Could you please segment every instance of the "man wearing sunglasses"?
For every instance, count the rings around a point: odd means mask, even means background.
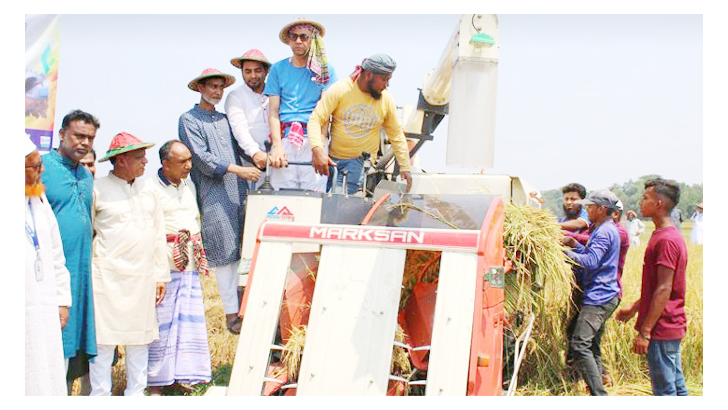
[[[298,19],[283,27],[279,35],[280,40],[291,48],[292,56],[276,63],[271,68],[263,93],[269,96],[269,123],[272,143],[270,155],[270,162],[273,167],[270,172],[270,181],[275,189],[295,189],[319,192],[324,192],[326,187],[326,178],[316,173],[312,165],[300,165],[312,162],[312,154],[307,134],[307,124],[310,116],[323,93],[337,79],[333,69],[328,65],[322,38],[325,32],[323,24],[307,19]],[[323,124],[323,129],[329,124]]]

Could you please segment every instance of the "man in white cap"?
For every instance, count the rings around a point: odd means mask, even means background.
[[[209,265],[214,268],[229,330],[235,334],[240,332],[241,322],[238,313],[240,307],[238,293],[239,276],[237,270],[240,258],[244,215],[244,202],[247,192],[246,180],[257,181],[261,174],[259,168],[242,166],[234,147],[235,141],[226,115],[215,110],[215,106],[221,101],[224,89],[235,82],[234,77],[214,69],[206,69],[188,84],[188,88],[200,93],[200,102],[187,112],[181,115],[179,121],[179,138],[192,152],[192,169],[190,175],[195,184],[202,225],[202,238],[205,244]]]
[[[243,165],[248,166],[254,166],[263,170],[266,166],[267,154],[265,150],[265,142],[270,141],[269,112],[269,99],[263,92],[266,77],[271,64],[260,50],[253,49],[248,51],[241,56],[231,60],[231,64],[241,70],[244,84],[229,93],[225,103],[225,111],[234,136],[239,146],[243,151]],[[262,179],[256,183],[251,185],[261,185]]]
[[[329,176],[329,166],[337,166],[338,174],[336,186],[342,185],[342,171],[347,170],[347,192],[351,194],[361,189],[363,182],[363,160],[362,153],[368,152],[374,160],[379,147],[381,131],[385,130],[396,156],[400,169],[400,174],[407,182],[407,192],[411,187],[412,180],[409,168],[410,157],[406,139],[397,114],[394,98],[386,89],[396,67],[395,61],[386,54],[375,54],[362,62],[351,76],[336,82],[324,95],[317,105],[308,122],[309,136],[315,170],[319,174]],[[321,129],[333,114],[332,122],[330,156],[326,154],[327,148],[321,134]]]
[[[109,175],[95,180],[94,185],[93,226],[96,234],[93,241],[92,271],[97,348],[97,356],[90,366],[91,395],[111,396],[112,383],[111,370],[116,345],[125,346],[126,382],[125,396],[142,396],[147,385],[148,347],[159,335],[155,306],[163,300],[170,277],[162,207],[150,180],[140,180],[147,162],[145,150],[155,144],[141,141],[133,135],[121,132],[114,137],[106,154],[99,162],[110,160],[113,168]]]
[[[263,93],[269,96],[270,108],[269,119],[272,145],[270,155],[270,163],[274,167],[270,172],[270,182],[275,189],[292,189],[324,192],[326,188],[326,177],[317,174],[312,166],[307,164],[312,162],[312,154],[307,133],[307,125],[309,118],[322,94],[337,79],[333,69],[328,64],[323,42],[325,29],[320,23],[306,19],[298,19],[283,27],[279,34],[279,39],[291,48],[293,55],[276,63],[271,68]],[[325,129],[329,124],[323,124]]]
[[[25,395],[67,395],[63,345],[61,331],[66,325],[69,315],[68,309],[72,302],[69,272],[66,268],[62,242],[55,216],[45,195],[41,177],[43,169],[42,159],[34,143],[26,135],[23,145],[25,156],[25,349]]]
[[[575,249],[566,251],[567,255],[583,268],[577,282],[581,284],[584,294],[571,338],[570,344],[577,368],[589,388],[591,395],[605,395],[602,364],[600,350],[600,341],[604,328],[604,324],[616,308],[619,302],[618,270],[620,246],[619,232],[612,217],[619,201],[610,190],[597,190],[590,193],[587,198],[577,201],[580,205],[586,205],[590,221],[595,227],[589,238],[586,246],[582,245],[573,237],[565,236],[561,243]]]
[[[644,232],[646,227],[642,221],[638,218],[634,210],[629,210],[627,213],[627,222],[626,224],[630,242],[630,246],[636,247],[640,246],[640,240],[639,236]]]

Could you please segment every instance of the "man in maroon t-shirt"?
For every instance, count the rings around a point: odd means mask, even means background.
[[[640,203],[641,211],[644,216],[652,218],[655,228],[645,252],[640,299],[630,306],[619,310],[616,315],[617,320],[625,322],[629,320],[637,313],[638,317],[635,328],[638,332],[633,344],[633,351],[638,354],[647,354],[648,362],[654,395],[687,395],[680,359],[680,342],[686,332],[687,324],[684,307],[686,285],[685,278],[685,271],[687,263],[687,248],[681,233],[673,223],[670,213],[679,200],[680,192],[679,186],[673,182],[660,179],[645,182],[645,192]]]

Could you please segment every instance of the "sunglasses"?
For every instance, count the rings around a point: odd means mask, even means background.
[[[308,41],[310,37],[308,34],[301,34],[289,33],[288,36],[289,40],[294,42],[298,39],[299,39],[303,42],[304,41]]]

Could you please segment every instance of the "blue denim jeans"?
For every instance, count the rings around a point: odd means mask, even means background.
[[[667,341],[659,340],[652,340],[649,345],[647,357],[654,396],[687,396],[688,392],[686,388],[681,366],[680,347],[681,340],[671,340]]]
[[[602,305],[582,305],[576,322],[571,340],[572,353],[577,368],[587,384],[593,396],[607,395],[603,385],[600,342],[604,329],[604,325],[619,303],[619,298],[616,296]]]
[[[342,171],[346,168],[347,174],[347,194],[353,194],[359,190],[363,183],[363,158],[341,159],[330,157],[336,164],[337,174],[336,181],[333,192],[339,192],[343,182],[343,176]],[[329,182],[328,184],[327,191],[329,191],[333,183],[333,172],[330,172]],[[334,168],[330,167],[330,171]]]

